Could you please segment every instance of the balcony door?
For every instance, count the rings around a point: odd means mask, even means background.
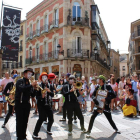
[[[31,64],[32,62],[32,48],[30,46],[29,55],[29,60]]]
[[[138,32],[138,36],[140,36],[140,24],[138,27],[137,25]]]
[[[44,25],[45,32],[48,32],[48,15],[46,15],[45,18],[45,27]]]
[[[81,37],[76,37],[76,53],[81,53],[82,50],[81,45],[82,47],[81,42]]]
[[[48,60],[48,43],[46,41],[44,44],[45,56],[45,60]]]
[[[54,24],[57,28],[58,26],[58,21],[59,17],[58,16],[58,9],[55,9],[54,16]]]
[[[78,2],[74,2],[73,9],[73,23],[77,22],[75,21],[80,21],[81,19],[81,8],[79,3]]]
[[[39,62],[39,45],[37,43],[36,50],[36,54],[37,62]]]
[[[30,26],[30,32],[29,37],[32,38],[33,29],[31,28],[33,28],[31,23]]]
[[[58,47],[57,49],[58,43],[58,39],[56,37],[54,40],[54,53],[53,51],[54,55],[54,58],[57,59],[58,57]]]
[[[37,20],[37,26],[36,35],[39,36],[40,34],[40,22],[41,21]]]

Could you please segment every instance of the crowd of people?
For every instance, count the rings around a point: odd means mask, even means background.
[[[130,77],[126,77],[122,76],[121,78],[115,79],[114,74],[110,74],[109,80],[102,75],[98,76],[95,74],[90,76],[89,81],[86,80],[85,76],[80,77],[76,77],[76,73],[72,74],[69,73],[65,74],[61,74],[61,78],[53,73],[48,74],[44,71],[39,77],[37,81],[32,78],[34,74],[33,70],[31,68],[27,68],[24,72],[24,76],[22,78],[18,76],[17,70],[13,70],[10,78],[8,72],[5,73],[5,77],[0,82],[0,118],[6,117],[5,118],[2,128],[5,128],[6,125],[11,116],[15,113],[16,119],[16,129],[17,139],[20,140],[26,139],[26,132],[29,114],[30,114],[30,108],[35,108],[34,114],[38,114],[39,118],[36,124],[33,134],[33,139],[40,139],[40,137],[38,136],[42,123],[47,123],[47,133],[52,136],[51,128],[54,121],[53,114],[54,111],[58,111],[58,113],[63,113],[61,121],[66,121],[66,118],[68,118],[68,134],[72,136],[72,122],[74,118],[74,123],[77,123],[77,117],[80,121],[81,129],[82,132],[87,133],[87,137],[90,137],[91,130],[93,126],[94,120],[99,113],[104,113],[109,122],[115,131],[115,132],[120,133],[113,120],[111,113],[116,110],[119,110],[123,112],[124,116],[131,117],[135,117],[140,114],[140,80],[139,82],[138,77],[135,73]],[[90,120],[87,132],[84,127],[84,120],[83,113],[88,111],[93,113]],[[98,109],[100,102],[97,98],[97,93],[100,91],[107,91],[106,97],[100,101],[104,103],[102,111]],[[87,110],[87,101],[91,102],[90,110]],[[15,89],[14,98],[10,91],[13,90],[13,86]],[[4,110],[5,115],[2,117],[2,111]],[[8,104],[8,114],[7,111],[7,102]]]

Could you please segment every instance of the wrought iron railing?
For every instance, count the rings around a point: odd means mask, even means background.
[[[50,25],[46,24],[40,28],[41,34],[45,33],[49,31],[49,26]]]
[[[51,21],[49,24],[49,30],[53,29],[54,28],[58,28],[59,26],[59,19],[58,19]]]
[[[100,54],[96,54],[91,52],[90,56],[91,60],[96,60],[97,61],[106,68],[109,69],[110,69],[110,65],[109,67],[110,63],[108,66],[107,62],[104,61],[99,55]]]
[[[67,57],[70,58],[89,58],[89,50],[85,49],[78,49],[80,50],[76,49],[67,49]]]
[[[131,39],[135,39],[136,37],[140,37],[140,30],[138,30],[132,33],[131,34]]]
[[[35,29],[37,30],[33,31],[33,37],[37,37],[40,36],[40,29]]]
[[[75,26],[73,25],[82,26],[89,26],[89,18],[83,17],[76,17],[68,16],[67,19],[67,25],[68,25]]]
[[[55,51],[54,51],[47,53],[41,54],[37,56],[38,55],[31,57],[33,58],[26,58],[26,64],[29,64],[27,65],[32,64],[38,63],[45,62],[53,60],[58,60],[59,56],[59,51],[57,50]]]
[[[26,38],[31,39],[33,38],[33,32],[31,32],[27,34],[26,37]]]

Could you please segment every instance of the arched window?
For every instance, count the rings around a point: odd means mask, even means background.
[[[36,29],[36,35],[38,35],[39,37],[40,33],[40,22],[41,21],[37,20]]]
[[[48,31],[48,23],[49,25],[48,20],[48,15],[45,15],[45,27],[44,25],[45,31]]]
[[[58,11],[59,13],[58,9],[55,9],[54,14],[54,24],[57,28],[58,27],[59,19]]]
[[[81,15],[81,8],[79,3],[78,2],[74,2],[73,9],[73,21],[80,21]]]

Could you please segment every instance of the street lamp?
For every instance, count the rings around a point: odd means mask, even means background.
[[[98,51],[96,46],[94,49],[95,56],[95,60],[97,60],[97,55]]]
[[[60,51],[61,46],[60,45],[59,43],[57,46],[57,47],[59,51],[60,54],[64,56],[64,50]]]
[[[106,63],[106,59],[104,59],[104,63]]]

